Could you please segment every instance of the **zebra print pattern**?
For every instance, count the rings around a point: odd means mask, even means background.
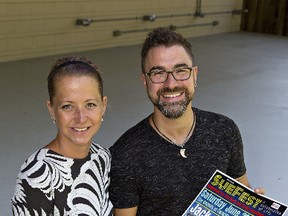
[[[110,165],[111,159],[110,152],[105,148],[97,144],[93,143],[90,149],[90,153],[86,159],[73,159],[62,156],[48,149],[40,149],[29,157],[22,166],[17,178],[16,183],[15,193],[12,199],[12,207],[13,215],[37,216],[40,215],[44,216],[53,215],[57,216],[68,215],[107,216],[112,215],[112,205],[109,199],[108,193],[108,189],[110,182]]]

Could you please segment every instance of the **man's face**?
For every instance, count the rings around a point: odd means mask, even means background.
[[[186,110],[188,106],[191,102],[195,91],[195,88],[194,88],[198,72],[197,67],[193,67],[192,74],[189,79],[182,81],[176,81],[172,75],[173,74],[169,74],[168,78],[165,82],[161,83],[153,83],[146,74],[142,74],[142,79],[147,92],[149,97],[151,101],[162,113],[162,114],[168,118],[177,118],[181,116]],[[163,46],[152,48],[148,53],[145,63],[145,72],[149,73],[152,69],[163,70],[170,70],[181,67],[192,67],[192,61],[190,57],[182,46],[178,45],[173,45],[175,46],[167,47]]]

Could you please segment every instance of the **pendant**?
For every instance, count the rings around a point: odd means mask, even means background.
[[[187,158],[187,156],[185,152],[186,152],[186,149],[180,149],[180,154],[183,158]]]

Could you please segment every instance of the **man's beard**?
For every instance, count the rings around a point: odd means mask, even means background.
[[[189,94],[188,89],[184,87],[176,87],[173,89],[165,88],[158,90],[157,95],[157,99],[153,100],[149,94],[148,95],[151,101],[161,112],[164,116],[170,119],[175,119],[183,115],[183,114],[186,110],[189,104],[192,100],[193,96],[192,94]],[[161,96],[159,95],[167,93],[180,92],[180,91],[184,93],[185,94],[185,98],[183,100],[175,102],[164,102],[160,100]]]

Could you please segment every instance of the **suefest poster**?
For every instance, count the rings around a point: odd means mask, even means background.
[[[208,182],[188,208],[182,216],[255,216],[277,216],[284,215],[287,210],[287,206],[281,203],[262,195],[257,194],[252,190],[244,185],[236,181],[229,176],[218,170],[217,169]]]

